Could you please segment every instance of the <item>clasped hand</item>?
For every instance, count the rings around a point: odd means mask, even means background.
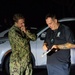
[[[21,32],[22,30],[25,34],[26,31],[26,27],[24,26],[23,26],[21,28]]]
[[[55,51],[56,53],[58,50],[58,46],[57,45],[53,45],[51,49]],[[47,51],[48,49],[49,48],[45,45],[43,45],[43,50]]]

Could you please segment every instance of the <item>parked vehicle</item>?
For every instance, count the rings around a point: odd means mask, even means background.
[[[45,27],[40,29],[32,28],[30,29],[34,31],[31,32],[35,32],[36,30],[37,34],[36,33],[37,37],[37,40],[35,41],[30,41],[31,50],[32,54],[32,58],[33,66],[34,68],[39,67],[46,67],[46,61],[47,57],[46,54],[43,58],[42,55],[45,51],[42,49],[43,44],[47,29],[49,28],[47,27]],[[9,70],[9,61],[10,55],[12,52],[8,37],[8,33],[9,29],[6,30],[0,33],[0,68],[2,71],[3,67],[4,69],[8,74]],[[60,19],[59,22],[63,22],[62,23],[69,26],[74,33],[75,31],[75,18],[63,18],[65,19]],[[70,52],[71,56],[71,64],[75,64],[75,49],[71,49],[71,54]]]

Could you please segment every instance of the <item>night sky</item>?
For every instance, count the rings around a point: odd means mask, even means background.
[[[0,25],[4,25],[4,20],[6,19],[7,20],[7,24],[10,25],[12,24],[12,16],[16,13],[20,13],[24,15],[26,19],[26,25],[35,26],[36,27],[37,26],[41,26],[46,25],[45,22],[45,15],[51,11],[54,11],[58,17],[58,19],[66,17],[75,17],[75,0],[1,0],[3,1],[0,0]]]

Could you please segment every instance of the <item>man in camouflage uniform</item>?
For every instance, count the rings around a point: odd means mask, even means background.
[[[20,14],[15,14],[13,18],[14,21],[14,25],[10,28],[9,33],[9,39],[12,50],[12,53],[10,57],[10,75],[23,75],[24,71],[25,73],[25,75],[32,75],[32,65],[30,61],[31,59],[30,48],[29,45],[30,47],[29,42],[30,40],[34,40],[32,41],[36,40],[36,36],[34,34],[30,33],[31,32],[25,29],[25,25],[24,21],[25,23],[25,18]]]

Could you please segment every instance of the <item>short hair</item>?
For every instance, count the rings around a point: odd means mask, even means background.
[[[52,19],[57,19],[56,15],[53,13],[49,13],[45,16],[45,20],[46,19],[49,17],[54,18]]]
[[[23,15],[21,14],[15,14],[13,17],[14,22],[18,22],[19,19],[25,19]]]

